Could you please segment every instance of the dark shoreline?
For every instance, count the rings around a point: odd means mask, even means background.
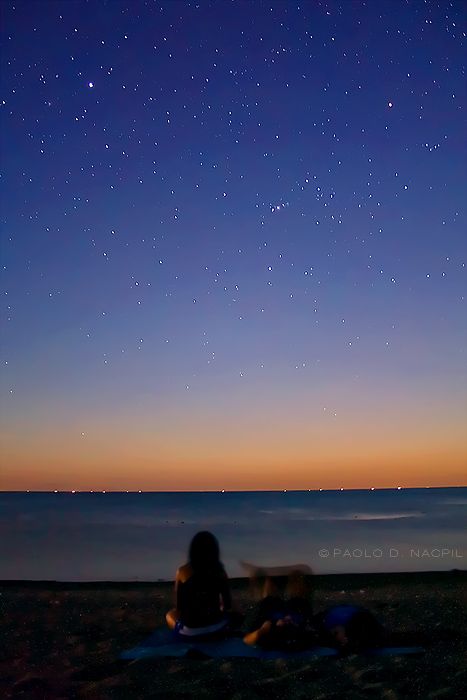
[[[344,582],[351,588],[357,587],[363,583],[367,586],[376,587],[391,584],[408,585],[423,578],[424,583],[432,585],[440,581],[444,582],[456,576],[456,580],[463,579],[467,582],[467,570],[459,569],[451,569],[446,571],[394,572],[389,572],[326,574],[313,574],[313,582],[316,589],[338,590]],[[7,579],[0,581],[0,588],[42,589],[55,590],[103,590],[107,589],[124,590],[151,588],[164,588],[172,584],[172,580],[164,579],[158,579],[154,581],[114,581],[110,580],[82,581],[72,581]],[[230,581],[233,588],[244,587],[248,582],[248,577],[230,577]]]

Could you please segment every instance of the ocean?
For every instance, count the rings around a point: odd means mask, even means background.
[[[184,562],[191,537],[199,530],[208,529],[219,539],[222,558],[230,577],[245,575],[240,560],[264,566],[309,564],[316,574],[467,569],[467,487],[407,489],[325,491],[126,493],[0,492],[0,579],[79,581],[143,581],[172,580],[177,567]]]

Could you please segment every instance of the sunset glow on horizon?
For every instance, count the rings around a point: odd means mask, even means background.
[[[52,425],[35,436],[30,429],[30,443],[19,448],[13,435],[10,454],[7,443],[4,453],[6,467],[3,471],[2,490],[51,490],[55,489],[100,490],[244,490],[368,488],[377,487],[459,486],[465,483],[465,457],[464,426],[443,425],[435,416],[425,416],[420,427],[388,413],[377,420],[357,418],[349,414],[338,422],[336,415],[329,418],[309,413],[308,422],[303,414],[293,416],[288,424],[267,424],[268,415],[264,409],[262,423],[245,426],[245,416],[227,421],[220,416],[203,426],[188,415],[180,416],[178,432],[157,428],[158,420],[154,420],[154,429],[136,428],[134,420],[127,420],[127,424],[106,422],[102,427],[88,422],[84,434],[70,426],[66,432],[61,423],[58,434]]]

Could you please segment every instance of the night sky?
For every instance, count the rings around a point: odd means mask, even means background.
[[[1,345],[2,489],[272,489],[447,485],[465,484],[467,403],[466,250],[466,179],[465,3],[390,0],[325,2],[143,2],[70,1],[60,2],[3,2],[1,111],[2,149]]]

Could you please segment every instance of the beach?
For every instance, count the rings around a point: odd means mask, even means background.
[[[467,571],[334,575],[313,577],[313,604],[316,612],[332,604],[350,602],[365,605],[392,631],[395,643],[421,645],[427,650],[420,656],[373,657],[360,655],[309,660],[201,659],[157,658],[129,663],[117,659],[120,652],[139,643],[156,628],[164,625],[164,616],[173,599],[172,584],[164,582],[126,583],[5,582],[0,582],[0,606],[2,617],[2,639],[0,643],[0,695],[5,698],[44,699],[88,698],[94,700],[139,698],[182,699],[192,698],[249,700],[256,698],[314,698],[324,700],[375,698],[394,700],[405,698],[444,699],[461,697],[467,685],[466,655],[467,643],[465,612],[467,601]],[[254,604],[248,579],[232,579],[233,599],[249,620]]]

